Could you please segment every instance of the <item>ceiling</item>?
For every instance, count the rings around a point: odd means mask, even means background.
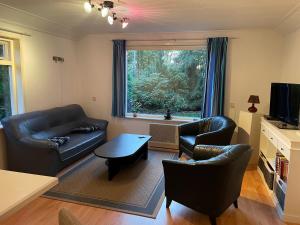
[[[190,31],[213,30],[241,29],[256,28],[272,28],[287,32],[294,30],[300,27],[300,9],[299,0],[180,0],[115,0],[117,14],[130,17],[130,25],[123,31],[118,24],[111,26],[103,19],[96,9],[90,14],[85,13],[83,9],[83,0],[0,0],[0,21],[21,25],[42,31],[47,32],[61,36],[72,37],[76,37],[87,34],[109,32],[167,32]]]

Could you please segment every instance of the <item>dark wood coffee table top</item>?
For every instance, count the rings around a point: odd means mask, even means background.
[[[117,137],[99,147],[94,151],[95,155],[102,158],[111,159],[122,158],[129,157],[133,155],[144,145],[151,139],[151,136],[147,135],[129,134],[122,134]]]

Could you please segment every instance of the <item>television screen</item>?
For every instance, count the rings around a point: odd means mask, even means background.
[[[300,95],[300,84],[275,83],[272,83],[271,89],[270,112],[270,116],[274,118],[290,124],[298,126],[299,118]]]

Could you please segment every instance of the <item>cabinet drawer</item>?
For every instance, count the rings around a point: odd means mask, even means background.
[[[272,144],[277,148],[278,147],[277,144],[278,146],[277,139],[273,133],[272,132],[268,132],[268,137]]]
[[[281,153],[282,154],[288,159],[286,160],[290,160],[290,150],[286,145],[279,141],[278,142],[278,149]]]
[[[268,136],[268,132],[267,129],[264,124],[261,124],[261,131],[264,135]]]

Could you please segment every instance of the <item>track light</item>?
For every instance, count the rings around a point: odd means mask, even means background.
[[[84,10],[88,13],[90,13],[92,10],[92,6],[91,1],[85,1],[84,4]]]
[[[112,1],[102,1],[99,3],[95,1],[97,0],[85,0],[84,5],[84,10],[89,14],[96,5],[99,12],[100,12],[102,17],[104,17],[108,16],[107,20],[110,25],[113,25],[115,20],[118,20],[121,24],[123,29],[125,29],[128,25],[128,18],[126,18],[118,19],[118,18],[115,12],[112,12],[111,16],[110,14],[109,16],[110,11],[112,11],[114,7],[114,2]]]
[[[102,17],[106,17],[108,15],[109,9],[110,8],[104,7],[101,9],[101,13]]]
[[[122,29],[124,29],[128,26],[129,22],[128,24],[128,19],[127,18],[123,18],[121,22],[122,22]]]
[[[114,21],[117,19],[116,14],[117,13],[113,13],[112,16],[108,16],[108,23],[111,25],[113,25]]]

